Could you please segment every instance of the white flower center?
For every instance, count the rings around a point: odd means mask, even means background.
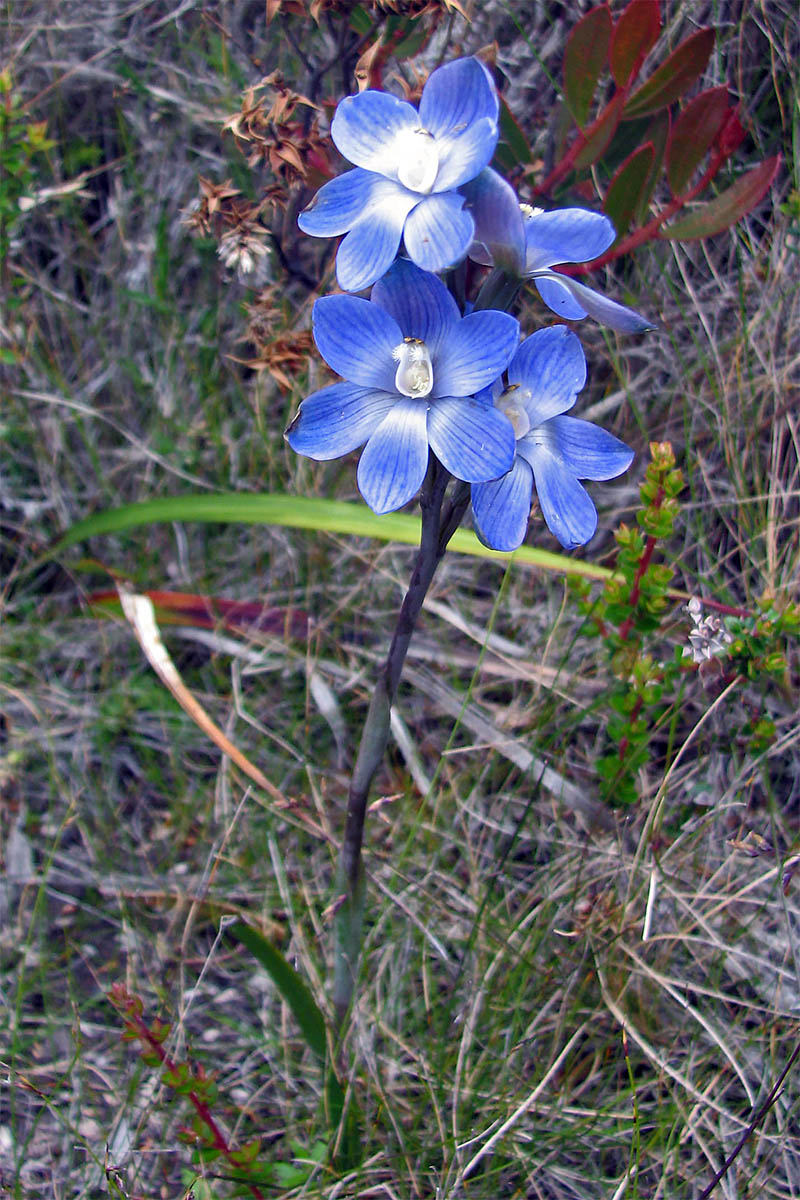
[[[402,395],[413,397],[425,397],[431,392],[433,385],[433,368],[430,353],[426,344],[419,339],[408,337],[392,351],[393,357],[398,364],[395,379],[395,386]]]
[[[519,207],[522,213],[524,220],[529,220],[538,215],[541,215],[544,211],[544,209],[538,207],[534,207],[526,203],[520,203]]]
[[[530,431],[530,420],[523,403],[524,393],[520,391],[519,385],[514,384],[509,386],[495,402],[495,406],[507,417],[511,424],[517,441]]]
[[[434,136],[421,127],[414,130],[406,130],[397,138],[395,146],[398,162],[398,181],[407,188],[418,193],[429,193],[434,185],[439,168],[439,159]]]

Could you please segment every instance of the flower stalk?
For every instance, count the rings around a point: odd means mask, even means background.
[[[422,526],[420,545],[408,589],[401,606],[387,657],[379,672],[362,732],[349,790],[346,820],[337,873],[337,894],[339,898],[335,930],[335,959],[333,996],[337,1030],[343,1031],[354,991],[362,936],[365,892],[362,856],[363,833],[371,784],[387,749],[390,730],[390,713],[418,617],[437,567],[468,503],[468,496],[455,496],[443,513],[443,501],[451,475],[431,453],[427,473],[420,496]]]

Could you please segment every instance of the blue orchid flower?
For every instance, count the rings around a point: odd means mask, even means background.
[[[462,188],[475,224],[475,239],[468,255],[479,264],[499,266],[509,274],[532,279],[546,305],[564,319],[577,320],[588,316],[621,332],[642,332],[655,327],[646,318],[571,278],[550,269],[556,264],[588,262],[602,254],[614,242],[616,235],[612,222],[605,215],[577,208],[570,208],[548,212],[520,203],[510,185],[494,170],[486,168],[479,176]]]
[[[519,344],[519,323],[509,314],[489,309],[462,317],[455,301],[439,278],[400,258],[373,288],[370,300],[342,294],[318,299],[313,308],[313,335],[322,357],[345,381],[321,389],[305,399],[285,435],[293,450],[318,460],[334,459],[366,443],[356,476],[361,494],[374,511],[382,514],[402,506],[418,492],[427,470],[429,447],[450,473],[467,483],[494,478],[508,471],[515,457],[515,437],[510,421],[488,396],[480,402],[473,397],[506,369]]]
[[[339,247],[336,263],[337,281],[344,291],[360,291],[378,280],[394,260],[402,238],[407,256],[423,270],[441,271],[464,259],[475,234],[473,221],[457,188],[473,179],[489,163],[497,143],[499,103],[494,83],[486,67],[476,58],[458,59],[432,72],[424,87],[418,109],[390,94],[371,89],[343,99],[337,107],[330,133],[340,153],[356,167],[324,185],[298,219],[299,227],[308,234],[325,237],[347,234]]]
[[[579,339],[564,326],[558,325],[539,331],[523,341],[507,369],[508,387],[499,379],[475,400],[491,398],[495,406],[509,418],[516,434],[516,453],[512,467],[502,478],[472,484],[471,495],[474,523],[481,539],[493,549],[510,551],[519,547],[527,531],[534,483],[545,523],[563,546],[570,549],[587,542],[595,532],[598,514],[592,501],[579,479],[608,480],[627,470],[634,454],[622,441],[590,422],[562,415],[572,407],[586,379],[586,363]]]

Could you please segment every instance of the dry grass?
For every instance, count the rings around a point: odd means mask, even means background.
[[[277,939],[324,1006],[330,947],[331,882],[349,754],[385,634],[410,570],[411,551],[318,535],[225,526],[153,526],[44,562],[41,547],[82,515],[114,504],[201,488],[354,496],[352,462],[311,465],[287,454],[281,430],[310,381],[299,377],[291,395],[236,363],[250,293],[181,222],[202,175],[247,186],[247,173],[220,129],[244,87],[293,52],[265,30],[262,3],[138,4],[7,0],[4,16],[14,79],[55,143],[40,171],[41,187],[80,179],[80,191],[37,205],[19,226],[12,258],[25,283],[4,324],[21,357],[4,371],[3,559],[5,580],[0,916],[0,1195],[54,1197],[232,1195],[232,1185],[197,1165],[177,1135],[188,1114],[128,1041],[104,993],[120,980],[173,1025],[169,1048],[218,1072],[220,1119],[237,1139],[261,1132],[263,1162],[289,1162],[324,1136],[318,1070],[266,974],[219,932],[223,916],[244,913]],[[437,578],[401,688],[395,739],[369,830],[370,904],[363,981],[347,1050],[365,1122],[365,1164],[341,1180],[320,1167],[298,1196],[613,1198],[699,1197],[768,1094],[798,1040],[798,881],[781,888],[782,863],[797,849],[800,769],[796,645],[782,680],[741,680],[714,692],[691,675],[654,741],[637,808],[602,821],[593,766],[603,746],[609,666],[561,579],[452,558]],[[797,601],[800,526],[798,223],[779,208],[797,188],[797,36],[789,3],[672,5],[668,35],[711,19],[724,30],[707,82],[729,81],[748,106],[752,162],[782,148],[787,162],[771,200],[733,231],[700,246],[647,248],[609,284],[659,320],[659,337],[637,346],[582,327],[591,374],[582,409],[637,445],[670,438],[688,483],[673,544],[678,585],[751,609],[764,594]],[[108,580],[103,568],[130,575],[139,586],[199,592],[308,610],[316,620],[307,642],[187,628],[164,631],[172,657],[210,714],[292,802],[289,810],[261,798],[210,746],[153,677],[126,625],[93,618],[84,597]],[[496,33],[532,132],[551,107],[532,44],[556,74],[570,10],[537,3],[494,10],[461,35],[468,50]],[[715,1196],[800,1198],[800,1076],[794,1071]],[[636,509],[636,481],[598,491],[602,529],[590,553],[608,555],[613,526]],[[652,646],[670,658],[689,628],[677,604]],[[730,842],[757,833],[777,851],[750,858]],[[299,327],[307,322],[308,296],[297,281],[289,289]],[[565,780],[583,802],[578,819],[557,798]],[[776,736],[759,746],[751,727],[766,715]]]

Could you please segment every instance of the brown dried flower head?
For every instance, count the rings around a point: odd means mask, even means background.
[[[223,128],[232,132],[250,167],[263,162],[277,179],[269,190],[273,203],[285,204],[287,190],[295,184],[305,183],[310,165],[328,171],[327,152],[317,126],[316,116],[310,121],[302,119],[297,110],[301,105],[317,111],[317,106],[311,101],[289,88],[280,72],[274,71],[244,93],[241,111],[225,122]]]
[[[282,387],[288,390],[293,386],[292,378],[308,368],[309,357],[313,349],[313,339],[310,331],[286,329],[286,313],[275,304],[276,294],[274,289],[267,289],[259,297],[255,303],[247,308],[249,321],[246,333],[241,340],[253,343],[257,352],[253,358],[236,360],[258,371],[266,371]]]

